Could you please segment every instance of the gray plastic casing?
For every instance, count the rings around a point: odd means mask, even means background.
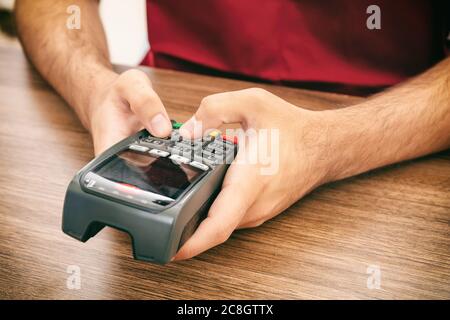
[[[62,228],[63,232],[78,240],[85,242],[102,230],[105,225],[127,232],[131,237],[133,249],[133,255],[135,259],[162,264],[169,262],[184,242],[190,237],[206,214],[221,187],[222,182],[228,166],[232,159],[228,159],[207,172],[165,209],[156,211],[149,208],[140,208],[130,205],[96,194],[85,191],[81,184],[85,175],[96,167],[130,145],[149,135],[145,129],[121,141],[91,161],[77,173],[70,183],[66,192],[63,210]]]

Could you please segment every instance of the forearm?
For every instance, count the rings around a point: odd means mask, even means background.
[[[114,74],[111,68],[105,36],[98,12],[98,2],[94,0],[60,0],[56,1],[50,0],[17,0],[16,5],[16,19],[20,38],[27,54],[40,73],[76,111],[84,126],[89,128],[88,114],[89,110],[89,98],[91,94],[100,84],[113,78]],[[81,13],[81,29],[70,29],[65,25],[69,16],[66,10],[71,5],[79,6]]]
[[[375,168],[439,151],[450,147],[450,58],[448,58],[423,74],[407,82],[375,96],[360,104],[339,110],[327,111],[324,114],[329,121],[327,138],[329,166],[327,181],[337,180],[364,172]]]

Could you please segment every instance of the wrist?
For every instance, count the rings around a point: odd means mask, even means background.
[[[300,113],[300,126],[297,135],[300,139],[300,145],[299,152],[309,171],[312,172],[310,184],[314,188],[326,183],[332,181],[335,174],[333,161],[335,161],[334,150],[335,146],[334,137],[333,138],[335,125],[333,117],[324,111],[312,111],[304,109],[299,109]]]
[[[370,124],[365,115],[351,107],[342,109],[321,111],[322,118],[325,124],[326,136],[325,152],[326,162],[326,175],[324,178],[324,183],[340,180],[360,173],[368,170],[371,166],[372,160],[368,151],[373,147],[374,140],[370,137],[375,133],[373,128],[370,130]],[[356,108],[364,110],[362,106]]]
[[[94,72],[90,82],[89,85],[88,83],[83,97],[80,96],[79,102],[76,108],[81,121],[87,130],[92,131],[92,122],[97,107],[101,104],[113,82],[117,79],[118,75],[113,71],[109,69],[105,68],[101,68]]]

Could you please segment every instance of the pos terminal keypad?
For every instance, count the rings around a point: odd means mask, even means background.
[[[192,140],[182,138],[177,127],[172,132],[170,136],[166,138],[159,138],[151,136],[144,138],[129,146],[129,149],[144,152],[148,152],[155,156],[166,157],[178,162],[188,164],[205,171],[217,165],[233,159],[235,155],[236,149],[235,141],[230,141],[225,139],[226,137],[222,135],[217,131],[213,131],[201,138]]]

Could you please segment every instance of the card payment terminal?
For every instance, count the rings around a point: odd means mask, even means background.
[[[178,130],[181,124],[173,121],[173,130],[171,136],[165,139],[153,137],[145,129],[118,143],[94,159],[78,172],[70,183],[66,193],[63,212],[62,228],[65,233],[83,242],[96,235],[105,225],[122,230],[130,234],[133,246],[133,254],[136,259],[163,264],[168,262],[182,245],[189,238],[206,215],[210,206],[220,190],[221,184],[228,166],[235,157],[237,150],[237,142],[235,138],[228,138],[216,130],[198,140],[184,140],[179,134]]]

